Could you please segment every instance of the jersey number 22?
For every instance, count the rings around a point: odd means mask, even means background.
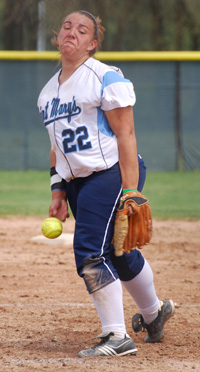
[[[89,137],[87,129],[85,126],[80,126],[74,131],[71,129],[64,129],[62,133],[62,137],[64,137],[63,143],[63,147],[64,151],[65,154],[78,151],[82,151],[88,149],[90,149],[92,146],[90,141],[87,141],[88,137]]]

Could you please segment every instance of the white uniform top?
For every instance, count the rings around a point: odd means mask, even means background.
[[[56,170],[61,177],[68,181],[76,177],[85,177],[91,174],[95,171],[99,171],[107,169],[113,166],[119,159],[117,143],[116,137],[110,127],[104,112],[120,107],[133,106],[136,100],[132,83],[128,80],[124,78],[120,70],[115,67],[111,67],[92,58],[88,58],[71,76],[71,77],[60,86],[59,83],[60,70],[52,77],[42,90],[38,99],[38,106],[45,125],[49,133],[51,144],[51,149],[56,153]]]

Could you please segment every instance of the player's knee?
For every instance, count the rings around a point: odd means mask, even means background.
[[[140,251],[136,249],[128,253],[124,253],[124,255],[119,257],[116,257],[113,250],[111,258],[113,265],[115,268],[117,272],[120,279],[120,280],[124,281],[128,281],[132,279],[139,274],[142,269],[144,265],[144,259]]]
[[[108,269],[108,268],[104,263],[102,257],[96,257],[98,258],[87,259],[83,267],[79,272],[79,275],[84,279],[87,289],[90,294],[102,288],[116,280],[117,278],[112,271]]]

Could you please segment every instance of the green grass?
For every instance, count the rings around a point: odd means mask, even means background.
[[[167,219],[200,219],[200,171],[185,171],[181,172],[158,172],[148,173],[143,193],[150,201],[152,212],[154,218]]]
[[[153,218],[162,219],[200,219],[200,171],[192,172],[148,172],[145,186],[142,193],[149,199],[151,206]],[[43,216],[48,215],[48,210],[51,198],[49,175],[49,171],[0,171],[0,216],[18,215],[25,216]]]
[[[48,210],[51,199],[50,184],[50,177],[48,171],[0,171],[0,216],[7,215],[37,216],[48,215]]]

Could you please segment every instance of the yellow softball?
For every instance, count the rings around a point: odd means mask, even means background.
[[[63,228],[62,224],[60,220],[54,217],[50,217],[46,219],[45,219],[42,224],[42,228],[41,229],[44,236],[50,239],[54,239],[61,235]]]

